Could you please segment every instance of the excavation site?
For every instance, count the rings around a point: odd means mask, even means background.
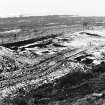
[[[104,105],[105,103],[105,27],[104,23],[105,17],[94,17],[58,16],[41,16],[37,17],[37,16],[24,17],[1,19],[2,23],[0,23],[0,105]]]

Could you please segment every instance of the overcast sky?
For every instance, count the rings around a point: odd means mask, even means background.
[[[0,16],[3,17],[23,15],[36,15],[34,16],[41,15],[74,15],[91,16],[105,16],[105,0],[0,0]]]

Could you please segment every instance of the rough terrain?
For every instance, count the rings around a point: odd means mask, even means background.
[[[65,18],[61,17],[56,20],[60,24],[51,22],[51,16],[45,23],[45,19],[43,18],[44,26],[34,26],[36,24],[40,24],[38,23],[33,24],[30,16],[30,22],[26,24],[28,21],[28,19],[24,20],[25,26],[20,28],[19,27],[20,23],[13,29],[15,22],[19,22],[19,19],[15,20],[13,24],[11,23],[11,29],[8,30],[3,28],[5,25],[6,19],[1,27],[0,35],[1,39],[0,52],[0,105],[104,105],[105,103],[105,30],[104,26],[97,26],[92,23],[85,27],[81,25],[83,23],[79,17],[72,17],[72,19],[78,19],[76,20],[72,20],[69,24],[60,22],[57,20]],[[79,20],[81,22],[78,24],[75,22]],[[34,25],[32,26],[31,28],[30,24]],[[67,19],[70,17],[66,17]]]

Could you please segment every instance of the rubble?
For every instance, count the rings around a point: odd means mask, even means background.
[[[85,86],[86,83],[87,85],[87,80],[97,76],[96,75],[97,73],[104,72],[105,64],[105,53],[104,55],[105,49],[105,39],[100,37],[99,38],[95,37],[91,37],[92,32],[89,36],[88,34],[84,32],[77,32],[70,36],[71,34],[66,35],[60,34],[50,35],[46,37],[44,36],[39,38],[22,41],[13,43],[3,44],[0,48],[0,95],[0,100],[1,102],[6,99],[9,98],[9,100],[14,100],[20,93],[19,94],[19,89],[23,89],[25,93],[31,92],[31,91],[36,89],[36,90],[40,87],[44,85],[51,84],[49,83],[53,84],[52,88],[53,88],[57,91],[54,87],[62,85],[60,82],[66,79],[67,78],[69,78],[70,83],[67,83],[67,85],[68,90],[70,86],[70,93],[65,92],[64,97],[71,96],[72,92],[72,91],[76,94],[78,95],[75,90],[76,88],[78,91],[77,86],[81,91],[82,89],[81,85],[84,88],[90,88],[87,90],[89,94],[91,94],[90,90],[91,86]],[[65,88],[66,90],[66,88],[63,83],[63,86],[64,87],[60,87],[60,89]],[[61,90],[58,95],[63,94]],[[47,100],[47,97],[44,97],[41,101],[45,99]],[[27,97],[27,95],[23,95],[23,97]],[[71,80],[75,81],[75,83],[74,84]],[[85,90],[83,92],[85,95]],[[81,41],[80,43],[80,39],[81,37]],[[84,34],[84,36],[81,35]]]

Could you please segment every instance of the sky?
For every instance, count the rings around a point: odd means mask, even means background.
[[[52,15],[71,15],[88,16],[105,16],[105,0],[0,0],[0,17],[4,17],[19,16],[35,16]]]

